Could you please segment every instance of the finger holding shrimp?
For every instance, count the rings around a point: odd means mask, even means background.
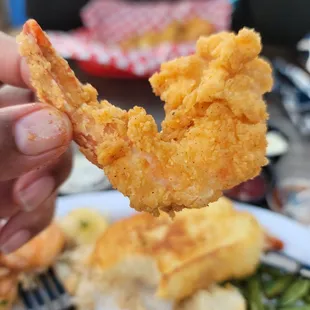
[[[3,254],[8,254],[13,252],[28,242],[47,227],[51,222],[53,218],[54,214],[55,204],[55,195],[52,196],[42,203],[37,210],[29,211],[31,212],[20,211],[13,215],[6,224],[2,227],[0,235],[0,249]]]
[[[10,181],[26,173],[60,157],[67,149],[71,140],[71,124],[66,116],[50,106],[45,105],[41,103],[34,102],[34,94],[29,88],[30,83],[29,78],[29,71],[25,62],[18,53],[17,45],[14,39],[4,34],[0,33],[0,81],[3,85],[0,89],[0,181]]]
[[[9,219],[5,225],[0,230],[0,250],[5,253],[10,253],[30,240],[47,227],[52,220],[54,213],[56,195],[58,186],[63,183],[70,173],[72,162],[72,156],[70,148],[66,153],[53,164],[46,167],[40,171],[36,171],[29,173],[18,179],[13,188],[8,192],[13,192],[13,196],[16,203],[11,202],[11,208],[4,208],[0,216],[4,216],[7,209],[14,210],[15,205],[15,212]],[[42,183],[35,181],[43,178],[52,178],[52,183],[50,188],[41,188]],[[20,193],[24,191],[28,191],[27,197],[28,201],[20,200]],[[49,194],[45,190],[51,190],[52,192],[46,200],[45,196]],[[16,207],[21,204],[25,205],[23,209]]]
[[[72,164],[72,153],[70,148],[62,156],[53,163],[42,168],[41,169],[32,171],[23,175],[17,179],[13,179],[5,182],[0,182],[0,194],[1,198],[0,209],[0,219],[3,218],[7,219],[18,212],[23,210],[27,212],[39,208],[49,196],[53,194],[57,189],[65,180],[68,176],[70,172]],[[0,236],[1,234],[1,228],[0,230]]]
[[[1,66],[0,75],[0,83],[13,86],[25,88],[29,88],[30,86],[29,76],[29,72],[25,61],[19,55],[17,47],[13,38],[5,34],[0,32],[0,62]]]
[[[72,137],[71,123],[66,115],[51,106],[38,102],[30,85],[28,67],[24,59],[19,55],[17,45],[14,39],[0,32],[0,175],[0,220],[6,219],[6,225],[0,228],[0,251],[9,252],[20,246],[44,228],[51,220],[54,208],[57,189],[68,175],[71,167],[71,154],[69,148]]]

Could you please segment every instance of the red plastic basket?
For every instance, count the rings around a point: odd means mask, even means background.
[[[191,54],[195,49],[195,42],[189,42],[177,44],[164,42],[157,46],[141,49],[133,49],[124,51],[119,45],[120,41],[126,38],[131,34],[154,29],[155,24],[157,30],[178,18],[183,19],[197,17],[203,18],[212,23],[216,32],[229,29],[230,24],[231,6],[228,0],[212,0],[196,1],[183,0],[176,2],[148,4],[146,9],[145,4],[129,4],[120,0],[96,0],[89,3],[82,11],[82,17],[84,24],[84,28],[69,33],[49,32],[51,40],[57,50],[63,57],[76,60],[81,68],[91,75],[122,78],[147,78],[160,68],[160,64],[174,58]],[[174,13],[167,15],[167,10]]]

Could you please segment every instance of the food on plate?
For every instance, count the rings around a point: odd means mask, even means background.
[[[29,274],[38,272],[52,265],[55,261],[63,249],[65,242],[65,235],[56,223],[51,223],[46,229],[15,252],[7,255],[3,254],[0,254],[0,310],[7,310],[12,309],[12,304],[16,301],[18,284],[24,273],[29,273]]]
[[[158,218],[146,213],[140,213],[110,224],[105,216],[95,209],[82,207],[73,210],[53,224],[37,237],[24,246],[19,254],[9,257],[1,257],[0,270],[0,297],[8,301],[6,310],[11,309],[10,304],[16,297],[16,292],[18,281],[24,287],[31,287],[39,269],[53,265],[55,271],[76,305],[77,309],[142,310],[176,310],[225,309],[225,302],[229,302],[230,310],[243,310],[245,302],[243,289],[247,284],[245,277],[256,272],[258,267],[260,254],[271,249],[282,249],[283,245],[278,239],[268,234],[249,213],[234,209],[231,201],[223,197],[208,208],[181,211],[172,219],[163,212]]]
[[[147,258],[146,253],[141,253],[141,248],[135,248],[132,241],[136,231],[129,231],[123,228],[122,220],[113,224],[99,238],[97,245],[90,244],[79,245],[75,248],[70,247],[59,257],[55,266],[57,272],[69,293],[73,295],[76,303],[80,309],[93,309],[97,307],[101,309],[118,310],[123,309],[119,306],[123,304],[126,310],[139,309],[166,310],[177,310],[184,305],[183,300],[179,303],[172,299],[164,299],[155,294],[156,289],[160,281],[156,264],[152,252]],[[186,236],[189,232],[188,226],[184,225],[184,229],[179,231],[180,238],[169,238],[168,247],[181,248],[185,244],[184,251],[188,250]],[[263,231],[263,242],[262,246],[264,251],[280,249],[279,244],[283,246],[280,240]],[[122,261],[119,269],[115,268],[118,254],[125,258],[128,249],[132,249],[129,259],[133,258],[129,263]],[[108,254],[108,259],[111,266],[102,269],[97,258],[98,253],[103,256]],[[193,297],[193,304],[199,303],[196,299],[196,294],[202,295],[201,291],[195,292],[186,299],[186,305],[190,304]],[[225,210],[231,208],[231,201],[222,198],[214,204],[222,203]],[[212,226],[199,225],[195,227],[201,232],[208,233]],[[162,215],[166,221],[164,225],[174,225],[168,216]],[[141,227],[141,234],[144,230],[148,238],[154,234]],[[151,216],[146,214],[146,218],[151,218],[154,223],[161,220],[161,217],[155,219]],[[198,213],[204,214],[206,209],[195,210],[198,218]],[[126,220],[135,223],[137,215]],[[169,257],[173,254],[167,250],[167,266]],[[216,221],[219,217],[212,216],[210,221]],[[119,239],[119,234],[124,234],[122,243]],[[174,229],[182,228],[179,221]],[[232,291],[227,288],[226,294],[231,295]],[[194,218],[192,228],[198,223]],[[118,236],[112,237],[116,229]],[[177,220],[183,212],[191,211],[182,211],[176,218]],[[109,230],[109,237],[104,237]],[[142,281],[136,282],[135,277]],[[147,228],[151,221],[147,221]],[[129,236],[125,241],[125,234]],[[154,225],[155,232],[158,230]],[[115,224],[118,228],[114,229]],[[210,290],[205,292],[209,294]],[[205,282],[206,288],[209,289]]]
[[[77,245],[90,244],[95,242],[100,235],[107,229],[108,225],[107,219],[98,211],[86,207],[72,210],[69,214],[63,217],[59,222],[59,224],[65,234],[67,241],[73,244]]]
[[[58,257],[54,265],[55,270],[62,282],[68,293],[74,296],[76,293],[79,286],[80,282],[84,281],[83,275],[88,272],[88,266],[89,258],[93,250],[93,244],[88,244],[78,245],[72,246],[71,240],[69,239],[68,247],[66,247],[65,251]]]
[[[17,294],[18,274],[13,272],[10,272],[4,275],[0,275],[0,309],[3,310],[10,310],[14,301],[15,301]]]
[[[180,304],[178,310],[232,310],[246,310],[246,301],[243,295],[236,288],[232,286],[226,287],[221,287],[214,285],[207,290],[203,290],[199,291],[192,297]]]
[[[172,43],[179,43],[191,41],[196,41],[200,36],[212,34],[215,30],[214,26],[209,22],[197,17],[198,18],[193,18],[184,22],[182,21],[174,21],[169,25],[161,31],[157,29],[143,34],[139,36],[134,36],[121,42],[120,41],[120,46],[126,49],[138,48],[149,47],[155,46],[161,43],[167,42]]]
[[[234,281],[234,286],[238,288],[241,293],[246,297],[248,309],[261,309],[302,310],[309,309],[310,305],[309,291],[310,287],[310,281],[308,272],[303,273],[301,270],[286,270],[287,266],[291,264],[296,265],[296,261],[292,260],[290,262],[283,263],[283,256],[278,268],[271,265],[261,264],[254,274],[247,278],[238,281]]]
[[[237,34],[223,33],[200,38],[197,43],[197,52],[193,55],[177,59],[163,64],[160,72],[155,74],[150,80],[153,90],[165,103],[166,117],[162,124],[162,131],[158,132],[154,119],[142,108],[136,107],[128,111],[115,107],[105,100],[98,102],[96,90],[90,85],[82,85],[77,79],[65,60],[58,56],[42,29],[34,20],[29,20],[25,25],[18,39],[21,55],[25,57],[30,69],[32,84],[40,100],[54,106],[68,115],[73,125],[74,139],[89,160],[104,170],[112,185],[130,199],[131,206],[139,211],[146,211],[158,217],[161,210],[173,216],[175,212],[187,208],[201,208],[218,199],[223,191],[257,175],[266,163],[266,106],[262,97],[264,93],[270,91],[272,86],[271,68],[268,63],[258,57],[261,50],[260,36],[252,30],[244,29]]]
[[[213,284],[229,279],[244,277],[255,271],[264,245],[264,232],[262,228],[251,214],[235,210],[231,202],[225,198],[220,198],[218,202],[213,203],[207,208],[195,210],[184,210],[176,215],[173,222],[168,215],[162,214],[158,219],[146,213],[140,214],[121,220],[110,226],[98,240],[93,252],[90,263],[94,270],[100,270],[102,277],[112,282],[116,279],[124,279],[139,280],[148,285],[157,287],[157,295],[162,298],[172,300],[180,300],[191,295],[199,289],[208,287]]]
[[[287,141],[282,134],[281,134],[276,131],[269,131],[267,134],[267,145],[268,143],[267,150],[267,155],[271,157],[275,156],[279,156],[284,154],[288,151],[289,147],[289,145]]]
[[[62,251],[65,243],[65,238],[64,234],[59,225],[55,223],[50,224],[46,229],[15,252],[7,255],[3,254],[0,254],[0,266],[18,272],[23,272],[32,270],[43,269],[53,264],[56,258]]]
[[[109,223],[106,216],[94,208],[80,207],[81,208],[74,209],[65,216],[60,218],[58,222],[64,233],[66,241],[66,246],[65,250],[57,259],[57,263],[55,266],[56,271],[60,276],[68,292],[73,295],[75,294],[83,274],[87,268],[87,265],[95,243],[108,227]]]

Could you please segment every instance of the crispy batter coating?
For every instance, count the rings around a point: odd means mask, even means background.
[[[158,132],[154,119],[143,108],[135,107],[127,112],[112,105],[108,101],[97,102],[97,91],[91,85],[82,85],[77,79],[65,60],[58,56],[43,31],[34,20],[29,20],[25,25],[18,39],[21,55],[25,57],[30,69],[32,83],[40,100],[54,106],[68,115],[73,125],[74,139],[89,160],[104,170],[114,188],[130,198],[131,206],[139,211],[146,211],[158,216],[161,210],[172,214],[185,208],[201,208],[216,200],[222,195],[222,191],[256,176],[267,162],[265,157],[266,147],[266,120],[268,116],[262,95],[272,88],[271,67],[263,60],[257,57],[261,49],[260,36],[251,30],[242,29],[237,36],[231,33],[222,33],[198,39],[196,54],[171,61],[162,65],[161,70],[150,79],[154,91],[165,103],[166,117],[162,124],[162,131]]]
[[[155,286],[160,297],[178,301],[202,288],[207,288],[212,284],[235,278],[246,277],[255,271],[264,247],[264,230],[250,213],[235,210],[231,202],[222,196],[216,203],[211,203],[209,207],[196,210],[184,210],[178,213],[173,221],[163,213],[158,219],[146,213],[139,214],[119,221],[110,226],[98,241],[91,258],[91,264],[97,273],[99,269],[103,274],[101,279],[109,279],[112,283],[115,279],[121,282],[129,279],[139,280],[146,284]]]

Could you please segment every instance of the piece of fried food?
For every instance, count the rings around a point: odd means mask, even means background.
[[[197,17],[188,20],[184,22],[178,21],[174,21],[164,29],[160,31],[156,30],[137,36],[132,37],[121,42],[120,45],[125,49],[129,49],[150,47],[158,45],[165,42],[174,43],[182,43],[191,41],[195,41],[201,36],[205,36],[215,32],[215,29],[213,25],[207,21]]]
[[[187,21],[182,25],[180,27],[179,31],[178,42],[195,41],[198,39],[202,36],[206,36],[210,35],[215,32],[215,29],[213,25],[207,21],[200,18],[194,18]]]
[[[65,60],[58,56],[43,31],[34,20],[29,20],[24,26],[21,35],[17,38],[20,45],[20,52],[25,58],[29,66],[32,84],[40,100],[54,106],[68,115],[73,125],[74,139],[89,160],[104,170],[113,186],[130,199],[131,206],[139,211],[146,211],[158,217],[161,210],[173,215],[184,208],[201,208],[216,200],[222,195],[222,191],[256,176],[267,162],[266,155],[266,123],[267,117],[266,106],[262,97],[264,93],[271,90],[272,85],[271,68],[268,63],[257,57],[261,50],[260,38],[258,34],[248,29],[241,30],[238,35],[223,33],[200,38],[197,43],[197,52],[193,55],[180,58],[161,65],[161,71],[153,76],[150,81],[155,93],[165,102],[166,117],[162,124],[162,131],[159,133],[155,121],[143,108],[136,107],[128,111],[122,110],[105,101],[98,103],[96,90],[91,85],[82,85],[77,79]]]
[[[0,309],[3,310],[8,310],[12,309],[12,305],[16,299],[17,295],[18,279],[18,274],[13,272],[10,272],[4,275],[0,275]]]
[[[0,253],[0,266],[4,267],[16,272],[24,272],[37,270],[48,267],[54,262],[56,258],[62,250],[64,246],[65,242],[65,237],[63,232],[60,228],[56,223],[52,223],[42,232],[23,246],[14,252],[10,254],[6,255]]]
[[[218,202],[213,203],[207,208],[195,210],[184,210],[176,215],[173,221],[166,215],[155,218],[148,214],[140,214],[121,220],[110,226],[98,241],[91,257],[91,266],[96,272],[100,271],[104,280],[123,283],[129,279],[142,281],[145,285],[157,287],[157,292],[160,297],[172,300],[179,300],[190,295],[201,288],[208,288],[211,284],[234,278],[244,277],[254,272],[257,266],[264,243],[264,232],[254,217],[248,213],[235,210],[231,202],[225,198],[220,198]]]

